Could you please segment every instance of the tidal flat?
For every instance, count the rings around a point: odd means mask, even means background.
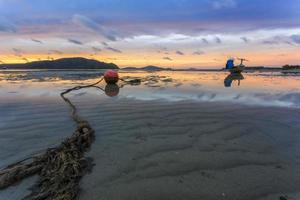
[[[123,84],[119,82],[117,87],[106,86],[103,82],[98,85],[102,90],[98,88],[88,88],[73,92],[67,96],[77,108],[80,116],[90,123],[95,131],[95,140],[86,156],[90,158],[93,164],[90,172],[81,179],[79,199],[86,200],[98,199],[113,200],[168,200],[197,199],[217,200],[221,199],[256,200],[267,200],[283,198],[295,200],[300,198],[300,75],[290,76],[275,72],[253,73],[246,73],[241,76],[232,76],[224,72],[166,72],[119,71],[119,76],[128,79],[143,78],[141,84]],[[3,70],[0,74],[0,169],[30,156],[41,153],[60,144],[63,140],[71,135],[76,126],[70,117],[70,109],[60,97],[60,92],[77,85],[86,85],[96,82],[101,77],[102,71],[77,71],[17,70],[13,71]],[[24,180],[19,183],[0,192],[0,200],[21,199],[28,195],[39,177],[35,176]]]

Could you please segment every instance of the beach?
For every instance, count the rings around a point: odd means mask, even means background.
[[[151,76],[161,76],[160,82],[154,83],[150,81],[137,85],[126,85],[120,89],[110,88],[105,93],[95,87],[74,92],[68,96],[77,108],[81,117],[88,121],[95,131],[95,139],[90,150],[85,156],[91,159],[93,164],[89,173],[81,179],[79,199],[102,199],[117,200],[121,199],[158,200],[205,199],[212,200],[223,199],[254,200],[267,200],[283,198],[290,199],[300,199],[300,147],[299,102],[300,80],[298,76],[284,76],[280,74],[264,73],[256,73],[244,74],[239,86],[237,80],[233,80],[230,88],[224,83],[228,74],[221,72],[121,72],[120,76],[144,77]],[[0,168],[60,144],[66,138],[70,136],[75,128],[75,124],[70,117],[70,110],[58,94],[68,88],[81,84],[88,84],[97,81],[101,73],[97,71],[86,72],[70,72],[25,71],[21,72],[1,72],[0,106],[1,110],[0,135]],[[21,199],[30,193],[30,189],[37,180],[36,176],[0,192],[0,199]],[[102,82],[101,87],[106,88]]]
[[[148,102],[130,102],[126,101],[117,105],[105,106],[98,110],[104,115],[100,117],[96,115],[88,117],[96,129],[98,136],[89,155],[95,159],[95,165],[91,174],[86,176],[82,182],[83,191],[81,195],[82,199],[226,199],[266,199],[270,195],[278,196],[298,192],[300,183],[299,170],[299,147],[295,141],[299,142],[298,127],[296,120],[300,113],[282,109],[274,110],[273,108],[265,109],[250,107],[246,107],[211,104],[206,105],[189,102],[174,103]]]

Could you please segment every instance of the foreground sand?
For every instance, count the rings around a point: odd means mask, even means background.
[[[179,200],[200,199],[217,200],[222,199],[235,200],[271,200],[282,199],[295,200],[300,199],[300,125],[298,77],[277,77],[262,75],[247,75],[243,87],[233,88],[224,88],[223,83],[226,74],[213,74],[199,73],[191,77],[187,74],[172,74],[174,81],[160,87],[139,86],[125,87],[120,90],[119,96],[112,98],[105,96],[100,90],[90,89],[69,95],[78,108],[80,113],[96,129],[96,139],[88,156],[94,160],[94,166],[90,174],[84,177],[80,184],[82,188],[79,199],[86,200],[100,199],[115,200]],[[0,105],[0,164],[1,168],[34,154],[43,152],[47,148],[56,146],[73,132],[75,125],[69,117],[69,108],[63,103],[58,94],[65,89],[80,84],[93,83],[95,79],[74,81],[60,80],[47,81],[48,72],[43,72],[47,79],[34,82],[23,80],[18,82],[2,81]],[[38,178],[32,177],[14,186],[0,192],[0,200],[20,199],[30,193],[30,189]]]
[[[144,101],[125,98],[92,98],[88,95],[73,97],[82,116],[89,121],[96,131],[96,139],[88,156],[94,159],[94,166],[91,173],[84,177],[80,185],[82,189],[79,199],[86,200],[100,199],[115,200],[179,200],[200,199],[215,200],[219,199],[254,200],[269,200],[278,199],[282,196],[292,200],[299,199],[300,173],[300,126],[298,122],[300,114],[297,109],[251,106],[240,105],[231,103],[208,103],[187,101],[171,102],[159,100],[153,101]],[[20,113],[11,119],[8,114],[5,120],[13,122],[11,128],[5,125],[1,132],[1,167],[59,143],[63,138],[68,137],[73,129],[72,123],[68,118],[68,109],[58,102],[49,103],[42,102],[25,106],[13,102],[10,107],[2,107],[2,111],[9,110],[13,113]],[[36,180],[36,176],[0,193],[0,200],[15,199],[22,199],[27,193]]]
[[[205,199],[209,200],[230,199],[244,200],[267,199],[278,199],[282,196],[288,199],[299,199],[300,183],[300,162],[299,134],[300,126],[297,122],[300,116],[299,112],[287,109],[239,106],[231,104],[225,104],[182,102],[173,103],[156,101],[137,101],[123,100],[116,102],[101,102],[99,107],[88,108],[82,104],[82,113],[92,124],[96,130],[97,134],[96,140],[89,155],[93,158],[95,165],[91,174],[87,175],[81,182],[82,191],[80,199],[138,200],[162,200]]]

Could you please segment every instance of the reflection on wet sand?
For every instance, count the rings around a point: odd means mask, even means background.
[[[299,95],[300,87],[300,76],[284,76],[280,73],[247,73],[247,78],[242,80],[241,75],[229,75],[224,72],[177,72],[163,71],[157,72],[129,71],[119,71],[119,75],[124,80],[117,83],[121,89],[124,82],[128,85],[139,87],[125,87],[119,95],[120,98],[132,98],[144,100],[164,99],[168,101],[179,101],[183,100],[232,102],[246,104],[265,105],[269,106],[300,107],[300,101],[297,100]],[[87,85],[97,81],[96,75],[102,74],[98,71],[62,72],[34,71],[30,72],[23,71],[21,78],[12,78],[16,72],[10,73],[8,72],[0,73],[0,81],[1,87],[0,94],[2,102],[10,101],[14,101],[18,99],[42,99],[46,100],[50,98],[55,99],[58,93],[63,89],[77,85]],[[224,87],[234,86],[236,82],[241,87],[236,87],[231,90],[224,90]],[[101,98],[98,93],[91,93],[90,98],[94,97]],[[105,85],[101,84],[100,86],[105,90]],[[81,73],[84,78],[79,78]]]
[[[72,110],[71,115],[73,121],[77,124],[77,128],[71,137],[66,139],[58,146],[54,148],[48,149],[42,154],[29,157],[23,160],[8,166],[0,171],[0,190],[5,189],[16,183],[17,183],[26,178],[34,175],[38,175],[39,179],[31,194],[24,198],[29,200],[48,199],[58,199],[71,200],[76,199],[79,191],[79,182],[86,173],[91,170],[91,161],[83,155],[89,150],[94,139],[94,131],[88,122],[78,115],[77,108],[66,95],[72,92],[90,88],[97,88],[104,92],[107,96],[111,97],[118,96],[120,88],[117,84],[109,83],[106,85],[104,91],[99,85],[104,79],[102,78],[93,84],[76,86],[69,89],[67,89],[60,94],[61,98],[65,101]],[[150,76],[140,80],[144,82],[151,81],[157,84],[162,81],[164,81],[166,77]],[[124,79],[121,87],[130,84],[136,85],[136,81],[127,81]]]
[[[117,84],[107,84],[105,88],[105,94],[110,97],[113,97],[118,95],[119,93],[120,88],[119,87]]]
[[[110,97],[113,97],[118,95],[121,88],[125,87],[127,85],[133,86],[137,86],[142,84],[146,86],[147,87],[162,87],[166,86],[167,83],[172,83],[173,81],[173,79],[169,77],[165,76],[158,76],[150,75],[152,76],[140,77],[133,77],[127,76],[120,79],[120,81],[119,85],[117,84],[108,83],[105,87],[105,89],[104,90],[106,95]]]
[[[297,109],[279,108],[275,105],[299,105],[300,78],[296,77],[289,78],[268,74],[248,73],[245,80],[242,74],[238,75],[210,72],[148,72],[120,72],[122,79],[118,84],[110,85],[100,84],[84,91],[74,91],[67,96],[80,111],[80,115],[92,125],[98,139],[94,141],[91,150],[87,156],[93,158],[93,171],[82,178],[80,184],[80,200],[107,199],[113,200],[128,199],[195,199],[199,198],[217,200],[221,199],[260,200],[278,199],[278,197],[287,195],[291,198],[299,189],[299,142],[299,113]],[[60,136],[73,129],[71,120],[60,124],[57,123],[57,118],[64,119],[69,109],[65,106],[58,106],[60,92],[81,84],[87,85],[96,82],[99,78],[78,79],[53,81],[54,79],[47,81],[47,74],[43,74],[43,81],[35,82],[25,79],[16,83],[2,79],[0,94],[4,97],[9,95],[16,100],[11,102],[1,98],[0,103],[3,114],[1,120],[0,145],[5,147],[0,152],[2,167],[31,155],[27,152],[20,156],[19,148],[14,148],[19,144],[24,149],[33,149],[37,138],[46,148],[51,132],[61,132]],[[57,127],[68,126],[64,131],[49,131],[48,127],[37,126],[37,120],[44,117],[48,126]],[[47,101],[25,108],[29,104],[34,104],[45,91],[53,95],[43,96]],[[239,88],[223,89],[226,81],[232,86],[239,81],[243,81]],[[50,97],[57,100],[52,105],[51,109],[44,110],[39,108],[50,107]],[[67,134],[56,140],[52,144],[59,144],[62,139],[68,137]],[[9,190],[27,196],[19,189],[9,188]],[[256,106],[267,102],[271,107]],[[7,141],[14,144],[7,150]],[[41,128],[48,134],[39,134]],[[58,114],[62,109],[66,109],[64,114]],[[17,100],[22,101],[21,105],[17,107]],[[17,144],[16,140],[25,140]],[[10,161],[11,155],[16,157]],[[7,93],[13,90],[17,93]],[[26,117],[17,118],[22,115]],[[27,146],[22,145],[26,142]]]
[[[231,87],[233,82],[236,81],[238,81],[238,86],[240,86],[241,80],[244,80],[244,75],[243,77],[242,73],[230,73],[224,80],[224,86],[227,87]]]
[[[71,200],[76,199],[79,191],[79,182],[86,173],[90,171],[91,165],[91,161],[83,155],[89,150],[94,139],[94,131],[88,122],[78,115],[76,106],[65,96],[70,92],[93,87],[101,82],[103,78],[93,84],[74,87],[66,90],[60,94],[62,98],[72,110],[71,116],[77,126],[77,127],[72,136],[64,140],[59,146],[48,149],[44,153],[26,158],[5,168],[0,171],[0,190],[6,189],[14,184],[19,182],[28,177],[35,175],[39,176],[38,182],[32,190],[32,193],[24,198],[29,200],[50,199],[57,199]]]

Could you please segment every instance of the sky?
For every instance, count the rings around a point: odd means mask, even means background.
[[[228,58],[248,58],[248,66],[281,66],[285,64],[300,64],[300,0],[144,0],[22,0],[0,0],[0,63],[20,63],[48,59],[56,59],[64,57],[85,57],[107,62],[112,62],[122,67],[129,66],[137,66],[156,65],[165,67],[182,68],[196,67],[203,68],[222,68]]]

